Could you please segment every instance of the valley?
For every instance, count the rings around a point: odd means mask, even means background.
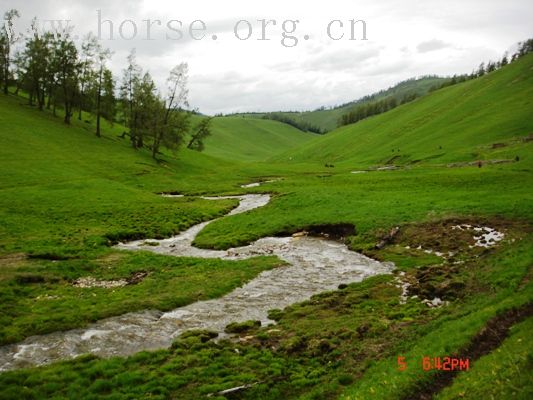
[[[0,149],[2,169],[0,184],[0,399],[127,398],[305,399],[530,398],[533,394],[532,340],[533,188],[532,159],[533,54],[528,54],[483,76],[436,90],[388,111],[318,136],[282,122],[246,115],[213,117],[204,150],[161,148],[156,158],[147,144],[133,148],[125,126],[102,119],[102,136],[94,136],[95,119],[87,112],[67,126],[49,110],[29,106],[26,94],[0,96]],[[424,371],[418,361],[426,357],[469,358],[469,369],[448,376],[441,370]],[[408,368],[400,371],[398,357],[408,360]],[[191,118],[196,123],[208,117],[195,113]]]

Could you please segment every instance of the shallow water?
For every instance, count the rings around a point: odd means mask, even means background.
[[[341,243],[314,237],[265,237],[247,246],[222,251],[198,249],[191,244],[195,237],[212,220],[197,225],[172,238],[156,241],[152,239],[136,241],[115,246],[120,249],[152,251],[163,254],[232,260],[244,259],[260,255],[275,255],[291,264],[263,272],[243,286],[220,298],[197,302],[165,313],[154,310],[131,313],[98,321],[86,328],[31,337],[21,343],[0,347],[0,371],[47,363],[88,353],[104,357],[129,355],[142,350],[148,350],[168,347],[177,336],[188,329],[208,329],[217,331],[222,334],[226,325],[231,322],[240,322],[252,319],[259,320],[264,324],[273,323],[267,319],[268,309],[281,308],[309,298],[314,294],[337,288],[339,284],[359,281],[371,275],[389,273],[392,269],[392,264],[381,263],[349,250]],[[208,199],[237,198],[241,201],[228,215],[233,215],[266,205],[270,199],[270,195],[252,194],[251,195],[218,197],[204,197]],[[157,246],[144,246],[145,241],[158,242]]]

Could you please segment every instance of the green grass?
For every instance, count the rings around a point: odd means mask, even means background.
[[[259,161],[301,145],[317,136],[316,135],[298,130],[289,125],[276,121],[235,117],[215,117],[212,121],[212,135],[205,140],[205,153],[223,159],[246,161]]]
[[[339,129],[275,158],[287,162],[325,162],[352,168],[390,163],[402,165],[417,163],[445,163],[493,158],[491,145],[498,143],[511,144],[533,132],[533,73],[533,55],[529,55],[507,67],[483,77],[437,91],[391,111]],[[497,156],[509,158],[531,156],[530,148],[518,147]]]
[[[269,234],[284,232],[296,232],[305,226],[323,223],[354,223],[359,236],[352,238],[354,248],[370,232],[414,221],[423,221],[459,215],[498,215],[513,218],[532,218],[533,194],[531,190],[533,179],[529,162],[525,162],[496,166],[451,169],[445,168],[417,168],[405,171],[375,172],[364,174],[353,174],[336,172],[330,176],[319,173],[315,175],[287,177],[284,181],[272,183],[267,187],[281,194],[273,198],[270,204],[249,214],[238,215],[232,218],[220,220],[206,227],[197,237],[195,243],[202,247],[225,248],[243,244]]]
[[[510,247],[488,260],[484,260],[477,268],[470,264],[466,268],[473,268],[472,284],[479,287],[463,300],[460,309],[421,327],[423,334],[415,343],[401,343],[397,349],[397,353],[388,358],[372,363],[362,379],[349,388],[341,398],[351,400],[372,398],[389,399],[400,399],[417,388],[427,383],[435,371],[428,372],[423,370],[421,365],[423,356],[438,357],[452,356],[461,357],[460,351],[485,324],[492,317],[505,310],[531,302],[533,298],[533,285],[520,286],[524,278],[529,273],[533,255],[531,236],[521,243]],[[404,356],[408,364],[407,371],[398,371],[397,356]],[[492,387],[486,389],[488,393],[496,388]],[[461,274],[468,274],[466,270]]]
[[[452,386],[443,390],[436,398],[440,400],[461,398],[466,399],[492,398],[497,399],[531,399],[533,395],[533,388],[531,384],[533,380],[533,350],[531,346],[530,334],[533,330],[533,317],[513,327],[509,338],[495,351],[477,361],[469,372],[460,374],[454,381]]]
[[[425,284],[439,287],[454,284],[461,289],[449,294],[450,305],[432,310],[415,298],[401,305],[394,275],[378,276],[336,291],[322,293],[305,302],[270,312],[278,326],[260,328],[248,323],[245,342],[211,341],[205,332],[183,336],[171,349],[106,360],[89,357],[38,368],[0,374],[0,398],[193,398],[244,384],[255,384],[238,395],[250,399],[302,398],[306,399],[359,398],[396,399],[410,394],[433,377],[414,368],[405,373],[397,371],[396,357],[400,354],[413,361],[424,355],[449,355],[458,353],[493,316],[533,300],[531,279],[533,202],[532,143],[519,140],[531,131],[533,122],[527,111],[532,99],[531,55],[485,77],[442,90],[395,110],[302,144],[274,162],[257,162],[280,148],[234,141],[245,129],[232,119],[216,118],[228,126],[228,136],[218,155],[182,150],[155,163],[146,149],[136,151],[117,136],[123,128],[106,125],[103,139],[94,138],[92,123],[76,122],[69,128],[46,112],[40,113],[23,104],[24,99],[0,96],[0,157],[3,166],[0,187],[0,303],[0,342],[14,342],[32,334],[81,326],[100,318],[146,308],[171,309],[197,300],[221,296],[266,269],[280,265],[276,258],[259,258],[237,262],[183,258],[113,250],[109,245],[120,239],[168,237],[198,222],[221,216],[237,204],[234,200],[202,201],[200,194],[272,193],[272,201],[265,207],[210,223],[195,241],[203,247],[224,248],[244,244],[264,236],[299,231],[312,225],[344,222],[355,224],[356,234],[346,239],[349,246],[380,259],[394,261],[410,280],[422,273],[430,274]],[[512,375],[496,365],[496,352],[476,362],[471,372],[461,375],[441,396],[451,399],[469,387],[482,397],[513,395],[514,388],[531,391],[528,375]],[[498,249],[470,249],[461,237],[442,230],[443,222],[453,218],[496,227],[507,235]],[[502,359],[502,365],[530,366],[531,339],[526,336],[527,320],[500,347],[511,355]],[[88,275],[103,280],[126,278],[139,271],[150,273],[142,282],[119,289],[83,289],[72,287],[72,280]],[[381,164],[398,145],[408,156],[396,160],[400,164],[423,160],[407,169],[350,174],[351,168]],[[519,154],[520,162],[452,168],[440,164],[483,158],[512,158]],[[430,243],[434,251],[458,244],[461,253],[449,261],[414,250],[420,243]],[[400,226],[399,241],[378,251],[375,245],[393,226]],[[257,188],[241,189],[240,184],[273,177],[280,179]],[[188,195],[182,198],[161,198],[160,191],[174,191]],[[493,369],[503,384],[488,385]],[[432,159],[436,146],[442,146],[446,154]],[[231,143],[238,156],[225,152]],[[506,143],[505,147],[491,147],[494,142]],[[271,128],[283,135],[278,123]],[[334,169],[323,166],[334,161]]]
[[[98,140],[92,133],[92,125],[77,121],[69,128],[47,113],[39,113],[24,104],[23,99],[0,96],[0,122],[4,128],[0,137],[2,169],[0,188],[0,259],[3,267],[0,276],[0,298],[4,307],[1,314],[0,343],[19,341],[30,335],[81,326],[104,317],[147,308],[169,309],[204,298],[220,296],[276,264],[276,260],[264,259],[252,260],[241,263],[222,263],[205,260],[177,260],[172,257],[129,255],[109,264],[102,261],[123,254],[107,247],[120,240],[149,237],[156,238],[168,237],[194,224],[220,216],[236,205],[234,200],[209,201],[194,197],[170,199],[156,195],[159,191],[190,190],[193,186],[197,192],[222,192],[249,180],[234,172],[228,173],[225,182],[221,183],[218,174],[231,165],[197,152],[182,150],[177,158],[166,156],[160,164],[151,159],[149,152],[132,150],[126,141],[115,137],[120,127],[107,127],[104,137]],[[106,289],[91,290],[72,287],[72,281],[83,276],[99,276],[112,267],[115,278],[126,277],[137,270],[154,271],[145,282],[117,290],[109,297]],[[43,284],[21,284],[27,274],[43,279]],[[45,295],[53,296],[57,300],[47,300]]]

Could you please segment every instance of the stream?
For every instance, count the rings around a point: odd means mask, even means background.
[[[337,288],[339,284],[357,282],[372,275],[390,273],[394,266],[390,263],[381,263],[358,253],[350,251],[344,244],[322,238],[299,235],[288,237],[265,237],[245,246],[222,251],[201,249],[192,246],[193,240],[201,230],[215,219],[194,226],[176,236],[162,240],[147,239],[118,244],[115,248],[136,251],[141,250],[170,255],[231,260],[239,260],[261,255],[274,255],[290,264],[262,272],[246,284],[219,298],[196,302],[169,312],[150,310],[129,313],[101,320],[85,328],[29,337],[20,343],[0,347],[0,371],[40,365],[91,353],[101,357],[126,356],[144,350],[151,350],[169,347],[175,338],[185,331],[192,329],[207,329],[219,332],[222,337],[225,326],[231,322],[242,322],[248,320],[259,320],[263,325],[274,323],[267,318],[268,310],[276,308],[282,309],[294,303],[309,299],[312,295]],[[229,216],[249,211],[266,205],[270,200],[269,194],[248,194],[239,196],[203,197],[210,200],[233,198],[239,200],[239,205],[226,215]]]

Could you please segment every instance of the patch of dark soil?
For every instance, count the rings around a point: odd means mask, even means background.
[[[355,235],[356,229],[354,225],[350,223],[334,223],[328,224],[309,225],[297,228],[292,228],[278,233],[274,236],[282,237],[294,235],[295,236],[302,236],[306,235],[323,237],[331,239],[343,241],[345,239],[349,236]]]
[[[167,192],[159,192],[155,194],[162,195],[170,195],[174,196],[181,195],[183,194],[177,191],[169,191]]]
[[[50,252],[35,252],[37,253],[32,253],[28,254],[28,258],[33,259],[37,259],[55,261],[74,259],[78,258],[79,257],[65,254]]]
[[[461,297],[466,286],[465,282],[460,277],[455,276],[459,272],[457,267],[446,265],[440,265],[436,266],[427,266],[416,270],[415,276],[415,282],[412,282],[408,289],[408,296],[418,295],[420,298],[429,299],[439,298],[445,300],[452,300]]]
[[[443,253],[452,252],[456,253],[461,252],[469,252],[471,248],[468,246],[474,246],[476,241],[472,232],[468,230],[454,229],[453,227],[458,225],[467,224],[473,226],[485,226],[493,228],[501,232],[506,232],[509,228],[513,228],[516,224],[515,222],[506,220],[501,218],[475,218],[450,218],[442,220],[415,224],[409,224],[402,226],[400,230],[389,243],[394,244],[408,245],[412,248],[420,247],[425,250],[439,251]]]
[[[342,240],[348,236],[354,235],[356,232],[355,225],[348,223],[337,223],[335,224],[330,224],[314,225],[310,226],[305,229],[310,235],[317,236],[322,236],[330,238]]]
[[[45,279],[43,276],[39,275],[30,275],[26,274],[24,275],[17,275],[15,278],[16,283],[24,285],[27,284],[45,283]]]
[[[385,164],[389,165],[394,163],[397,160],[401,158],[401,156],[399,155],[395,155],[397,156],[394,156],[386,161]]]
[[[503,143],[496,143],[492,144],[491,148],[493,149],[502,148],[507,146],[507,144]]]
[[[476,166],[481,167],[484,165],[511,163],[515,162],[515,160],[513,159],[494,159],[492,160],[480,160],[468,162],[459,162],[447,164],[447,167],[451,168],[458,167]]]
[[[54,283],[59,282],[60,279],[55,277],[49,277],[37,274],[19,274],[21,275],[16,275],[14,279],[16,283],[21,285],[36,284],[47,283],[45,282]]]
[[[148,274],[148,272],[144,271],[138,271],[134,273],[127,279],[128,285],[132,285],[140,283]]]
[[[398,227],[394,227],[387,233],[375,247],[377,249],[381,249],[393,241],[395,237],[399,232],[400,228]]]
[[[481,331],[476,334],[470,343],[466,348],[459,352],[458,357],[467,358],[472,362],[490,353],[500,346],[509,334],[509,329],[514,325],[533,315],[533,303],[529,303],[518,308],[514,308],[492,318]],[[455,377],[459,371],[441,371],[435,374],[434,378],[429,384],[406,396],[402,399],[409,400],[428,400],[432,399],[434,395],[438,393],[444,388],[452,384]]]
[[[119,232],[115,232],[106,234],[105,237],[109,246],[117,245],[119,242],[127,242],[131,241],[144,239],[146,238],[146,234],[142,232],[123,231]]]

